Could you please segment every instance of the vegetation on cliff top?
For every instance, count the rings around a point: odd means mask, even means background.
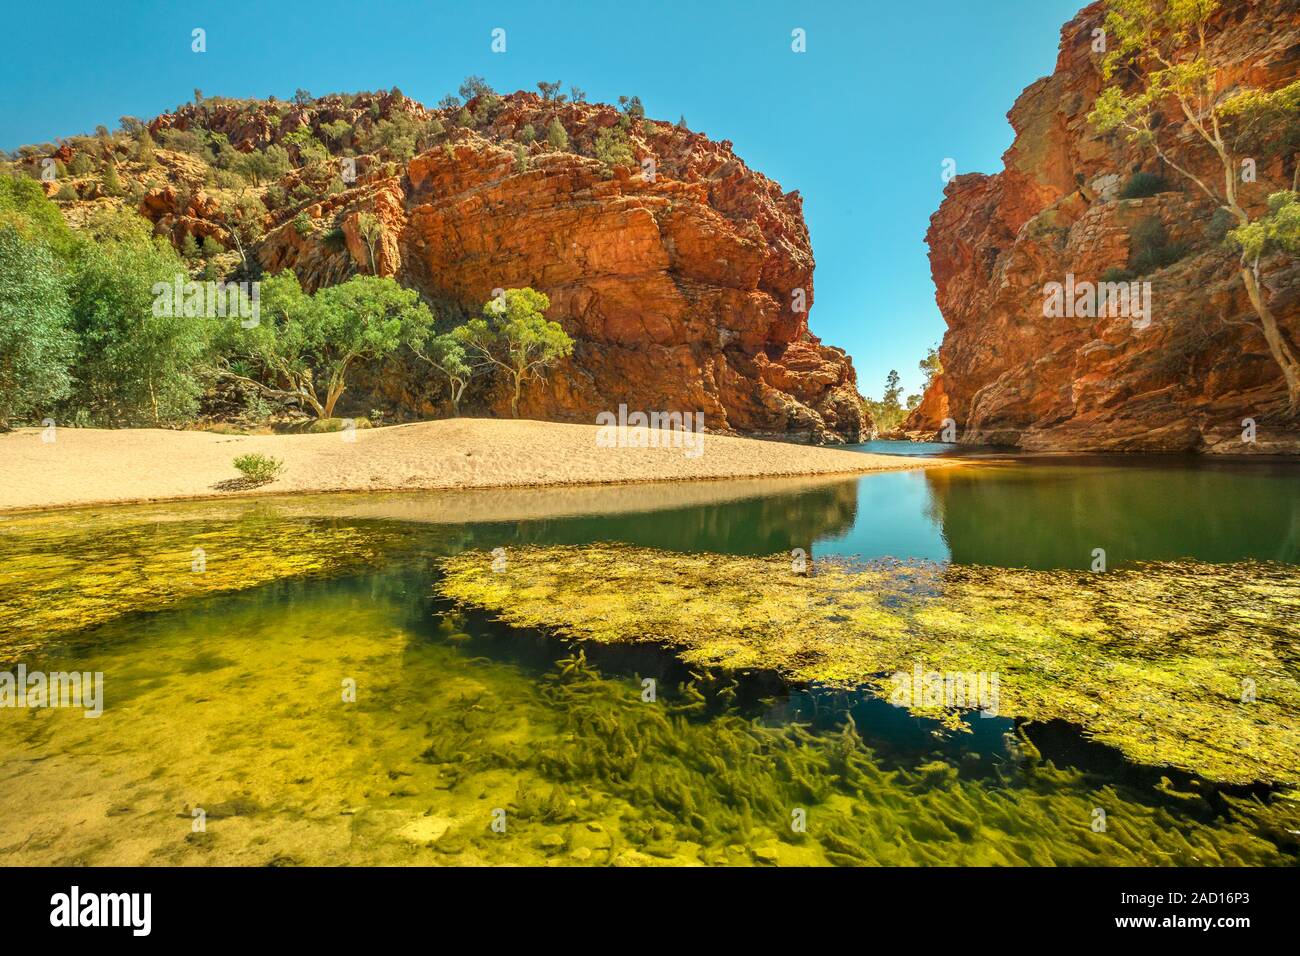
[[[572,350],[573,342],[558,324],[542,318],[545,297],[528,289],[507,291],[507,315],[489,301],[483,316],[455,329],[456,316],[439,315],[437,330],[428,303],[377,274],[384,225],[372,212],[361,212],[355,226],[367,253],[352,268],[370,274],[308,296],[289,274],[265,278],[267,322],[244,324],[196,322],[181,313],[158,315],[152,289],[159,283],[263,279],[254,249],[270,231],[288,222],[304,238],[324,228],[326,242],[347,249],[341,223],[321,224],[303,212],[306,205],[392,173],[416,152],[449,142],[457,127],[479,128],[491,123],[508,104],[479,77],[470,77],[432,112],[397,91],[315,97],[300,89],[291,102],[206,97],[197,89],[192,102],[150,122],[123,116],[120,128],[14,150],[0,179],[0,223],[16,231],[0,238],[0,301],[10,302],[0,332],[11,360],[0,383],[0,426],[50,417],[79,424],[154,425],[188,422],[217,398],[242,414],[266,415],[268,399],[330,417],[354,367],[393,356],[399,347],[428,361],[447,380],[447,402],[455,413],[469,381],[494,368],[506,379],[516,413],[522,385]],[[514,130],[515,146],[526,153],[553,149],[584,152],[609,166],[634,162],[629,137],[645,119],[639,98],[625,96],[617,125],[571,141],[558,110],[567,103],[587,110],[583,91],[543,82],[539,107],[546,120]]]

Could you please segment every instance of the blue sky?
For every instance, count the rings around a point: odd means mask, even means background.
[[[952,157],[958,172],[995,172],[1012,134],[1004,116],[1021,90],[1054,66],[1060,27],[1083,5],[1083,0],[802,0],[743,0],[408,2],[313,0],[305,3],[234,0],[61,0],[55,7],[36,3],[10,4],[0,38],[0,148],[110,127],[124,114],[148,118],[190,99],[195,86],[209,95],[290,97],[299,86],[315,93],[397,87],[431,105],[469,74],[480,74],[503,93],[555,79],[584,88],[592,101],[639,94],[652,117],[686,122],[715,139],[729,139],[746,163],[803,195],[816,261],[812,331],[853,355],[863,393],[878,398],[888,369],[897,367],[909,392],[920,387],[916,363],[943,333],[922,236],[942,196],[941,163]],[[206,29],[207,53],[191,52],[191,29]],[[491,53],[491,30],[506,29],[506,53]],[[791,52],[791,30],[806,30],[807,52]]]

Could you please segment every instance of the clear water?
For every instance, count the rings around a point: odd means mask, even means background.
[[[816,480],[427,495],[340,496],[105,509],[0,519],[0,668],[104,673],[104,716],[90,720],[74,709],[0,709],[0,862],[8,864],[913,864],[1296,864],[1300,813],[1292,794],[1265,787],[1228,787],[1129,761],[1066,724],[1028,725],[1006,718],[972,721],[973,734],[950,734],[866,694],[787,686],[765,674],[693,676],[659,647],[583,648],[452,608],[435,594],[438,558],[470,548],[615,541],[674,551],[767,554],[803,547],[816,555],[888,556],[1030,568],[1087,568],[1100,547],[1113,567],[1165,558],[1299,562],[1300,474],[1293,465],[993,459],[973,467]],[[657,701],[643,701],[643,678],[657,680]],[[205,570],[193,571],[194,548],[203,547]]]

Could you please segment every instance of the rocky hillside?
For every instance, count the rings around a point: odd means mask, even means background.
[[[1224,245],[1224,226],[1207,196],[1145,148],[1117,134],[1100,134],[1088,120],[1103,84],[1093,31],[1103,26],[1103,3],[1094,3],[1064,26],[1055,72],[1027,87],[1008,115],[1016,134],[1001,173],[959,175],[948,186],[927,234],[938,303],[948,327],[940,351],[943,371],[904,428],[929,435],[951,417],[962,442],[1009,444],[1031,449],[1196,451],[1221,453],[1300,452],[1300,426],[1288,411],[1286,383],[1254,316],[1238,270],[1238,254]],[[1220,66],[1216,93],[1226,96],[1246,85],[1271,92],[1300,78],[1300,7],[1292,0],[1231,0],[1222,4],[1206,40]],[[1079,282],[1118,277],[1151,282],[1152,314],[1149,326],[1126,318],[1044,317],[1045,285],[1066,282],[1069,273]],[[1293,352],[1300,343],[1300,263],[1283,253],[1260,260],[1258,281]],[[1293,187],[1296,146],[1275,129],[1257,137],[1257,181],[1241,185],[1241,204],[1256,215],[1274,191]],[[1223,169],[1174,105],[1164,104],[1157,119],[1171,159],[1211,183],[1223,183]],[[1243,418],[1257,421],[1257,442],[1242,442]]]
[[[278,101],[203,99],[156,118],[134,137],[73,138],[52,153],[69,173],[46,185],[73,221],[97,203],[122,202],[135,206],[181,249],[197,250],[196,269],[236,276],[292,269],[309,290],[372,271],[421,290],[445,324],[476,314],[495,289],[530,286],[549,295],[551,317],[577,341],[574,356],[527,389],[519,410],[526,417],[590,422],[605,409],[702,411],[709,431],[771,435],[817,442],[857,441],[865,426],[851,361],[844,351],[823,345],[809,330],[814,262],[799,197],[747,167],[726,142],[715,142],[678,124],[646,119],[635,100],[621,108],[523,92],[501,97],[485,89],[430,110],[397,92]],[[435,414],[443,402],[434,378],[415,366],[369,369],[366,384],[376,400],[409,417]],[[471,409],[509,415],[504,383],[485,379],[467,397]],[[77,150],[108,152],[120,183],[105,188],[103,168],[78,176]]]

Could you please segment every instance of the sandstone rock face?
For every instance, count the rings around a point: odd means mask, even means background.
[[[271,213],[256,255],[267,274],[292,268],[308,290],[373,271],[423,291],[439,315],[455,319],[477,314],[496,289],[530,286],[550,296],[549,316],[577,340],[574,355],[525,389],[519,412],[526,417],[593,422],[597,413],[626,404],[630,410],[703,412],[707,431],[770,435],[816,442],[857,442],[866,428],[851,361],[844,351],[822,345],[809,329],[814,263],[800,197],[750,169],[723,143],[666,122],[627,120],[611,106],[545,101],[531,93],[507,95],[488,123],[457,129],[449,112],[428,111],[411,100],[359,99],[347,108],[331,97],[292,111],[277,127],[245,108],[202,115],[204,127],[223,133],[237,150],[247,151],[338,119],[360,124],[398,109],[422,120],[440,116],[450,131],[442,142],[402,163],[357,157],[357,178],[342,191]],[[438,385],[426,370],[373,370],[367,385],[412,413],[429,414],[438,402]],[[593,158],[595,137],[623,122],[634,165],[615,165]],[[487,383],[466,397],[495,414],[510,414],[504,382]],[[167,197],[146,197],[143,212],[173,228],[190,211],[167,208]],[[553,119],[563,124],[571,144],[562,151],[522,133],[528,125],[543,135]],[[358,227],[361,214],[377,215],[384,228],[372,255]],[[154,120],[151,129],[186,128],[199,120],[184,110]]]
[[[1196,451],[1232,454],[1300,451],[1300,425],[1285,416],[1286,384],[1256,324],[1232,254],[1209,229],[1214,204],[1174,171],[1162,168],[1151,153],[1116,136],[1100,136],[1086,121],[1102,83],[1091,52],[1092,30],[1102,24],[1101,4],[1092,4],[1064,27],[1056,71],[1027,88],[1008,115],[1017,135],[998,175],[959,175],[949,184],[927,234],[938,303],[948,327],[940,351],[944,371],[903,427],[909,431],[937,433],[945,416],[956,420],[962,442],[1005,444],[1040,450]],[[1273,90],[1300,77],[1300,9],[1288,0],[1225,4],[1210,45],[1229,64],[1219,75],[1221,92],[1244,82]],[[1158,220],[1170,245],[1184,244],[1185,254],[1175,262],[1137,278],[1151,282],[1152,315],[1149,324],[1131,318],[1044,317],[1045,287],[1050,282],[1099,281],[1107,270],[1126,267],[1138,232]],[[1259,263],[1264,293],[1290,342],[1300,342],[1300,265],[1285,256]],[[1247,208],[1258,213],[1270,192],[1290,187],[1295,160],[1260,158],[1257,183],[1243,189]],[[1177,161],[1203,176],[1223,177],[1212,155],[1183,130],[1173,150]],[[1169,190],[1141,199],[1117,199],[1120,186],[1138,169],[1165,176]],[[1256,441],[1242,441],[1245,419],[1256,422]]]

